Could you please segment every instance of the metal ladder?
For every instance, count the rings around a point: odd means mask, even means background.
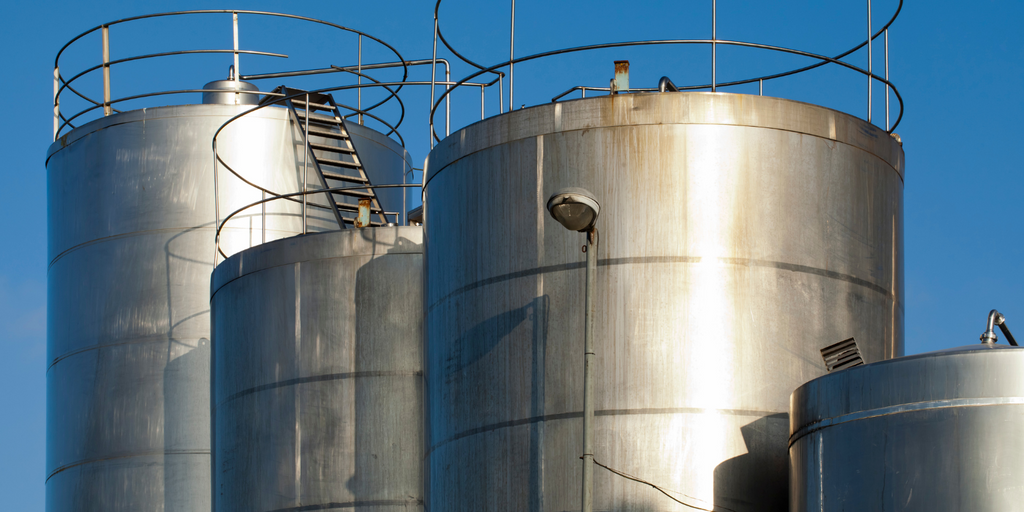
[[[366,189],[336,191],[324,194],[328,208],[332,211],[341,229],[353,227],[382,226],[388,224],[387,215],[393,215],[397,218],[398,212],[385,212],[367,175],[346,126],[346,122],[331,94],[315,93],[279,86],[272,92],[289,96],[300,94],[305,95],[281,100],[276,96],[267,96],[261,104],[271,103],[282,104],[290,110],[294,122],[300,126],[304,145],[308,150],[309,163],[312,167],[321,187],[325,189],[365,185]],[[310,203],[311,206],[324,208],[323,205]],[[331,115],[317,114],[322,111]],[[303,187],[307,186],[303,176]]]

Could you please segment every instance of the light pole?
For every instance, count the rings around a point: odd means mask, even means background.
[[[582,512],[593,512],[593,471],[592,426],[594,413],[592,376],[593,340],[593,301],[598,253],[598,231],[595,226],[600,210],[600,206],[594,195],[585,189],[572,187],[560,190],[549,198],[547,208],[553,218],[569,230],[586,233],[586,243],[583,247],[586,257],[584,366],[583,452]]]

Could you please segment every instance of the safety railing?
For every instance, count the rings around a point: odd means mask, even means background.
[[[356,75],[356,85],[361,85],[364,78],[376,83],[380,82],[363,72],[363,40],[367,39],[380,45],[395,56],[397,67],[405,67],[401,83],[408,75],[408,69],[403,58],[395,48],[378,38],[360,31],[322,20],[290,14],[248,10],[188,10],[136,16],[105,23],[84,32],[72,39],[59,50],[55,59],[53,75],[53,135],[55,141],[65,128],[75,128],[74,120],[91,119],[101,111],[106,116],[122,111],[115,106],[126,102],[160,96],[204,93],[210,91],[202,89],[183,89],[152,91],[116,98],[111,95],[111,67],[125,63],[183,55],[232,54],[232,77],[235,81],[261,77],[257,75],[242,75],[240,55],[287,58],[286,54],[253,50],[241,49],[239,45],[239,19],[240,15],[287,19],[322,25],[356,36],[358,40],[355,66],[337,67],[338,71]],[[233,47],[225,49],[199,49],[170,51],[131,56],[111,60],[110,27],[146,19],[196,15],[231,15]],[[99,32],[101,41],[102,62],[84,69],[66,78],[61,60],[67,51],[83,44],[83,37]],[[370,111],[380,107],[393,98],[402,85],[397,85],[395,91],[384,100],[363,109],[361,87],[358,93],[357,104],[354,108],[348,107],[360,120]],[[102,73],[102,91],[86,94],[77,84],[86,77],[98,71]],[[67,103],[69,92],[75,100],[85,103],[86,107],[69,113],[62,111],[62,103]],[[265,92],[231,90],[232,93],[266,96]],[[401,124],[401,119],[395,123],[384,123],[394,130]]]
[[[422,188],[422,184],[402,184],[390,184],[340,187],[301,191],[284,194],[275,194],[271,197],[265,197],[260,200],[247,204],[237,209],[218,222],[215,234],[215,246],[214,265],[218,265],[220,257],[225,259],[229,256],[221,249],[222,232],[229,221],[251,208],[262,207],[259,215],[263,226],[262,231],[264,237],[260,243],[266,243],[266,218],[267,214],[265,205],[274,201],[282,200],[311,205],[318,208],[324,207],[304,200],[306,196],[317,194],[329,194],[337,192],[366,190],[371,189],[406,188]],[[339,231],[341,229],[327,229],[316,231],[321,232]],[[308,234],[307,228],[304,224],[301,234]],[[391,226],[398,225],[398,220],[396,215],[396,222],[387,224]],[[250,239],[249,248],[253,247]],[[395,215],[397,211],[389,213]]]
[[[467,59],[443,38],[439,27],[438,14],[442,0],[437,0],[435,7],[435,49],[438,39],[454,55],[477,70],[457,81],[436,98],[430,114],[431,145],[441,139],[434,128],[436,113],[441,102],[455,90],[466,85],[479,76],[508,68],[509,109],[514,105],[514,67],[518,64],[554,56],[612,48],[678,45],[704,45],[711,48],[710,82],[677,86],[665,78],[661,87],[612,90],[612,87],[576,86],[550,100],[557,101],[577,90],[586,98],[586,91],[599,91],[613,93],[684,91],[708,90],[715,93],[724,88],[756,83],[760,95],[764,95],[764,83],[799,74],[831,64],[850,70],[867,78],[867,112],[864,119],[872,124],[873,99],[872,84],[877,83],[885,85],[885,131],[892,134],[902,119],[904,111],[903,99],[896,87],[889,79],[889,54],[888,31],[901,12],[903,4],[901,0],[889,20],[879,30],[873,30],[871,20],[872,0],[866,0],[867,22],[867,38],[847,50],[833,57],[791,48],[741,41],[717,38],[717,0],[711,0],[711,39],[639,40],[596,44],[553,50],[515,58],[515,2],[512,0],[511,21],[511,35],[509,43],[510,59],[487,67]],[[725,82],[718,82],[718,45],[770,51],[803,57],[817,62],[780,72]],[[884,75],[880,76],[874,72],[873,53],[874,41],[879,38],[884,39]],[[867,46],[868,65],[866,69],[842,60]],[[899,109],[895,121],[890,123],[890,90],[896,99]]]
[[[274,93],[260,93],[274,98],[274,101],[255,106],[228,119],[216,130],[212,139],[215,210],[216,225],[221,226],[225,221],[221,221],[221,206],[219,193],[220,183],[220,168],[224,168],[233,176],[246,185],[258,191],[263,195],[263,199],[253,205],[260,205],[278,199],[283,199],[302,204],[303,232],[305,232],[307,213],[309,207],[322,208],[322,205],[310,204],[303,199],[308,195],[330,193],[342,189],[307,189],[307,182],[303,179],[303,190],[287,193],[282,193],[262,186],[247,178],[224,159],[218,149],[218,140],[223,131],[236,122],[263,109],[274,107],[288,100],[301,99],[308,104],[310,95],[323,94],[356,89],[373,88],[382,87],[390,93],[386,101],[393,96],[401,107],[403,102],[397,94],[397,88],[405,86],[416,86],[455,85],[452,81],[411,81],[407,80],[399,82],[383,82],[375,81],[371,83],[351,84],[300,92],[289,95]],[[338,103],[339,107],[346,108],[357,114],[369,115],[392,130],[401,145],[405,145],[404,140],[396,128],[367,111]],[[270,78],[350,71],[337,68],[322,69],[288,72],[278,74]],[[501,83],[502,73],[489,83],[463,82],[463,86],[479,87],[483,91],[488,87]],[[419,183],[396,185],[347,188],[351,190],[370,188],[420,187]],[[415,172],[423,170],[410,167],[403,172],[403,181],[411,175],[415,178]],[[422,61],[403,61],[411,65],[435,64],[431,59]],[[481,91],[481,119],[485,118],[484,100],[485,94]],[[307,134],[304,158],[308,158],[309,148]],[[408,211],[403,194],[403,214]],[[265,223],[266,212],[262,210],[261,215]],[[307,171],[304,167],[301,172],[305,175]],[[446,132],[449,127],[446,120]],[[220,253],[219,242],[217,252]],[[260,76],[254,78],[269,78]]]

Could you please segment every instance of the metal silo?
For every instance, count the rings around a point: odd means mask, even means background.
[[[984,343],[884,361],[835,372],[803,385],[792,394],[790,442],[791,474],[791,512],[848,510],[953,512],[964,511],[980,512],[1018,510],[1024,497],[1022,485],[1024,450],[1021,425],[1024,421],[1024,348]]]
[[[787,399],[794,388],[824,372],[819,353],[823,341],[856,337],[868,362],[891,358],[903,353],[903,150],[895,138],[867,122],[830,109],[777,98],[717,93],[661,93],[605,96],[528,108],[481,121],[444,138],[428,157],[425,186],[426,266],[426,377],[428,412],[428,507],[434,510],[574,510],[580,507],[583,310],[583,235],[570,234],[549,217],[544,205],[553,191],[580,186],[594,193],[601,205],[597,294],[594,457],[598,463],[666,490],[677,500],[699,508],[742,512],[787,509]],[[595,511],[688,510],[651,487],[597,467],[594,481]]]
[[[409,158],[405,150],[370,128],[342,122],[336,107],[331,115],[316,114],[326,106],[307,104],[297,113],[264,101],[284,95],[259,91],[239,74],[239,55],[281,58],[285,55],[239,48],[239,14],[329,26],[351,35],[352,46],[365,40],[388,45],[366,34],[312,18],[256,11],[205,10],[162,13],[126,18],[98,26],[74,38],[58,52],[54,70],[54,141],[46,154],[49,230],[46,507],[48,511],[206,511],[211,509],[211,392],[210,276],[215,264],[215,234],[220,227],[219,249],[226,255],[280,238],[340,227],[334,213],[315,206],[327,200],[312,196],[306,213],[300,200],[283,200],[237,211],[267,196],[300,191],[316,169],[322,184],[309,183],[310,190],[323,185],[321,166],[347,166],[350,174],[332,169],[338,178],[376,184],[401,182]],[[109,33],[134,20],[169,19],[181,15],[218,17],[234,36],[234,48],[173,51],[133,56],[135,41],[121,40],[116,59],[110,59]],[[111,67],[116,78],[124,63],[184,54],[234,56],[228,80],[210,82],[205,89],[125,91],[138,85],[131,80],[117,81],[111,90]],[[99,39],[102,43],[103,64],[77,67],[65,49]],[[175,102],[181,93],[197,100],[201,92],[204,104],[128,109],[143,100]],[[139,75],[165,88],[175,80],[160,80],[172,67],[153,66]],[[102,74],[102,90],[89,90],[85,76]],[[375,196],[386,210],[399,210],[402,201]],[[164,34],[194,33],[191,29]]]
[[[382,227],[330,232],[278,240],[238,253],[219,265],[211,278],[214,345],[214,511],[324,510],[423,510],[422,305],[423,244],[421,227]]]
[[[211,138],[221,123],[250,107],[212,104],[143,109],[108,116],[74,129],[52,145],[47,156],[49,220],[47,510],[201,510],[209,507],[210,458],[209,407],[209,275],[213,268],[215,230]],[[288,122],[281,109],[263,109],[222,139],[226,154],[245,158],[255,179],[281,186],[294,179],[294,155]],[[268,239],[297,234],[302,229],[294,206],[277,205],[266,217]],[[226,230],[224,246],[238,249],[260,240],[261,217],[249,216]],[[243,204],[259,198],[259,192],[237,181],[224,180],[221,187],[222,206]]]

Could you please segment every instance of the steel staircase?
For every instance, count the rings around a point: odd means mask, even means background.
[[[272,91],[287,96],[302,95],[282,100],[277,96],[267,96],[261,104],[272,103],[282,105],[289,109],[293,119],[301,128],[304,144],[310,149],[308,162],[323,189],[366,185],[365,189],[337,191],[324,194],[326,205],[309,203],[313,206],[330,209],[341,228],[387,225],[387,215],[398,216],[397,212],[384,211],[368,177],[359,155],[346,127],[346,122],[331,94],[315,93],[280,86]],[[326,111],[329,115],[316,113]]]

